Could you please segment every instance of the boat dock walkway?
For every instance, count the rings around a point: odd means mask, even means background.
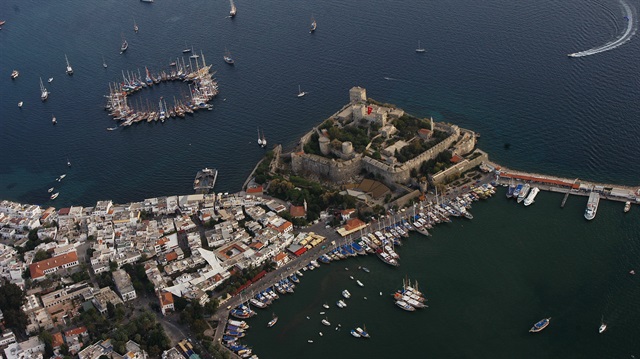
[[[570,179],[534,173],[529,173],[510,169],[495,163],[489,162],[490,165],[494,167],[496,172],[499,176],[498,182],[502,184],[508,184],[511,179],[518,181],[534,184],[542,190],[566,194],[560,206],[564,206],[569,195],[589,196],[589,194],[592,190],[600,193],[602,199],[624,202],[629,201],[632,203],[640,204],[640,185],[634,187],[629,186],[599,183],[577,179]]]

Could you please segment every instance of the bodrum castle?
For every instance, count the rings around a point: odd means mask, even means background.
[[[392,105],[379,103],[367,97],[365,88],[353,87],[349,92],[350,102],[331,117],[302,137],[298,148],[291,155],[291,169],[296,174],[344,185],[356,183],[365,175],[391,186],[419,185],[424,186],[428,180],[433,184],[445,183],[456,179],[464,172],[488,160],[485,153],[475,148],[477,134],[454,125],[427,119],[417,118]]]

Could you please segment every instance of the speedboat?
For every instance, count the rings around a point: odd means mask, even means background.
[[[356,330],[352,329],[350,332],[352,336],[357,337],[355,338],[360,338],[361,336]]]
[[[602,323],[598,330],[598,331],[600,334],[604,332],[607,328],[607,325],[604,323]]]
[[[18,107],[21,108],[22,108],[23,104],[23,101],[21,101],[18,103]]]
[[[324,319],[322,319],[321,323],[326,326],[330,326],[331,324],[326,318]]]
[[[16,79],[19,75],[19,71],[17,70],[13,70],[11,74],[11,79]]]
[[[326,303],[324,303],[323,306],[325,309],[329,309],[329,305]]]
[[[362,287],[364,287],[364,285],[361,281],[357,280],[356,279],[357,284]]]
[[[56,199],[59,195],[59,192],[57,192],[53,194],[50,196],[51,201],[52,200]]]
[[[336,303],[339,308],[344,308],[348,305],[342,300],[338,300]]]
[[[534,324],[529,331],[530,332],[539,332],[546,328],[549,324],[551,318],[545,318]]]
[[[52,188],[50,188],[48,189],[48,193],[49,193],[53,192],[54,188],[53,186]]]
[[[59,181],[57,182],[59,182],[66,177],[66,174],[63,174],[55,180]]]
[[[52,77],[48,79],[48,83],[51,83],[53,81],[53,77]]]
[[[276,316],[274,316],[273,319],[270,320],[267,325],[268,327],[272,327],[277,323],[278,319],[278,317]]]

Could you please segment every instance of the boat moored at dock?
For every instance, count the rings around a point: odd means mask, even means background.
[[[589,220],[593,220],[595,218],[597,211],[599,203],[600,197],[598,193],[599,192],[592,191],[589,196],[589,197],[585,211],[584,215],[585,219]]]
[[[527,206],[531,205],[533,203],[536,196],[539,192],[540,191],[538,187],[534,187],[527,196],[524,201],[524,205]]]
[[[527,196],[530,189],[530,184],[526,183],[525,183],[517,197],[517,203],[521,203],[526,197]]]
[[[194,182],[194,190],[198,193],[208,193],[215,185],[217,179],[218,171],[214,169],[205,168],[197,172]]]

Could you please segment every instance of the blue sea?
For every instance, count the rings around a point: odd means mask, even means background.
[[[362,86],[373,99],[394,104],[415,115],[457,124],[481,133],[479,145],[496,162],[515,169],[610,183],[638,185],[640,176],[640,75],[640,38],[636,37],[638,2],[626,0],[542,0],[538,1],[476,0],[237,1],[238,15],[228,19],[229,3],[225,0],[157,0],[152,4],[135,1],[1,0],[0,19],[6,21],[0,33],[0,198],[46,206],[91,205],[104,198],[123,203],[164,195],[191,193],[194,174],[205,166],[219,169],[216,191],[237,191],[264,152],[256,143],[258,126],[270,143],[292,148],[303,134],[347,103],[349,87]],[[536,320],[573,307],[590,312],[579,321],[567,320],[540,336],[550,343],[542,357],[593,357],[595,343],[578,329],[594,332],[607,311],[636,319],[613,327],[608,338],[615,338],[615,355],[599,352],[599,357],[639,357],[637,324],[638,282],[623,276],[634,263],[640,270],[638,208],[623,218],[620,204],[603,204],[595,224],[581,220],[585,199],[576,199],[573,210],[559,210],[559,198],[545,193],[538,195],[540,203],[550,200],[549,211],[528,217],[497,200],[472,221],[477,229],[441,230],[441,241],[423,243],[404,252],[448,253],[437,267],[420,267],[421,259],[407,259],[411,273],[401,270],[387,276],[386,287],[397,286],[403,276],[428,272],[429,285],[442,290],[439,318],[428,334],[438,333],[435,345],[409,350],[423,335],[401,336],[402,324],[378,340],[396,343],[406,356],[451,358],[494,357],[533,357],[539,345],[526,331]],[[212,102],[214,109],[185,118],[106,131],[116,124],[103,109],[110,82],[120,82],[125,73],[167,70],[186,46],[204,54],[220,84],[220,95]],[[129,97],[134,103],[153,104],[189,93],[185,83],[160,84]],[[522,259],[528,258],[527,274],[508,277],[499,299],[482,288],[499,288],[501,281],[485,283],[480,279],[520,270]],[[492,254],[482,265],[455,256],[469,250],[466,240],[482,243],[473,253]],[[283,339],[304,342],[303,352],[313,357],[302,334],[292,329]],[[572,59],[566,55],[608,45],[610,50]],[[47,102],[40,102],[39,77],[51,93]],[[501,351],[515,327],[523,331],[514,343]],[[548,257],[548,243],[557,243],[563,256]],[[265,357],[285,357],[284,352],[270,352],[255,338]],[[225,47],[234,55],[235,67],[223,63]],[[74,68],[73,76],[65,75],[65,54]],[[317,32],[310,34],[308,30],[312,15],[318,22]],[[55,186],[60,196],[51,202],[47,189]],[[575,273],[575,277],[554,281],[556,273]],[[394,355],[378,344],[371,353]],[[123,36],[130,44],[124,55],[119,52]],[[503,246],[511,240],[523,243],[516,249]],[[501,313],[494,325],[485,313]],[[518,222],[527,223],[526,235],[518,231]],[[399,321],[404,313],[393,312],[388,319]],[[21,72],[16,80],[9,79],[13,68]],[[297,99],[298,85],[309,95]],[[325,286],[308,295],[326,295]],[[464,271],[456,270],[462,263],[474,263]],[[482,304],[464,302],[464,298],[477,298]],[[563,219],[548,225],[546,216]],[[427,51],[417,55],[418,40]],[[60,184],[54,180],[64,172],[67,176]],[[586,248],[571,255],[578,243]],[[527,257],[529,243],[537,244]],[[141,30],[133,32],[134,20]]]

